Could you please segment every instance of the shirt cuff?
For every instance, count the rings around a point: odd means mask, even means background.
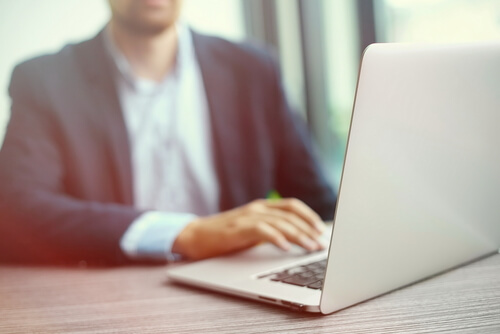
[[[181,258],[179,254],[172,253],[172,247],[175,240],[181,231],[192,221],[198,217],[196,215],[188,213],[170,213],[155,211],[149,211],[136,218],[123,235],[120,241],[120,246],[122,250],[129,258],[137,260],[159,260],[176,261]]]

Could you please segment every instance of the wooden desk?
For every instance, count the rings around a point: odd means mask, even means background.
[[[328,316],[295,313],[289,310],[205,291],[171,284],[166,281],[164,267],[130,267],[109,269],[61,268],[0,266],[0,333],[113,333],[117,332],[138,333],[399,333],[500,333],[500,254],[488,258],[398,291]]]

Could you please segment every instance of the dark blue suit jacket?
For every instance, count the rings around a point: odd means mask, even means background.
[[[119,246],[119,240],[128,227],[141,213],[133,207],[132,176],[128,138],[112,74],[112,63],[105,51],[101,32],[93,39],[63,48],[59,53],[30,60],[14,68],[9,90],[12,100],[12,112],[3,147],[0,152],[0,261],[74,262],[82,260],[119,264],[128,261]],[[231,43],[221,39],[193,33],[194,48],[200,65],[209,105],[216,169],[220,190],[220,210],[224,211],[265,196],[273,188],[286,197],[298,197],[326,219],[333,217],[335,196],[323,177],[313,156],[303,125],[289,112],[275,65],[267,54],[249,45]]]

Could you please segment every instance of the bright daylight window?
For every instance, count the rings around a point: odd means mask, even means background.
[[[377,28],[377,37],[378,41],[395,42],[461,42],[491,40],[500,40],[500,1],[496,0],[376,0]]]
[[[349,126],[361,52],[359,38],[363,31],[359,31],[362,24],[359,20],[361,7],[372,1],[375,26],[367,26],[371,30],[375,29],[376,42],[464,42],[494,40],[500,41],[500,0],[333,0],[323,0],[324,11],[326,56],[324,66],[327,72],[328,102],[328,111],[330,115],[329,127],[336,140],[329,151],[331,156],[326,159],[335,170],[336,182],[340,178],[340,174]],[[365,22],[364,29],[368,29]]]

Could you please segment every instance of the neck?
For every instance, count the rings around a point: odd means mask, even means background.
[[[159,82],[171,71],[174,65],[177,51],[178,38],[176,26],[173,25],[162,32],[158,34],[149,36],[131,32],[118,24],[112,20],[110,23],[111,36],[119,50],[121,51],[129,63],[135,76],[139,78],[147,79]]]

